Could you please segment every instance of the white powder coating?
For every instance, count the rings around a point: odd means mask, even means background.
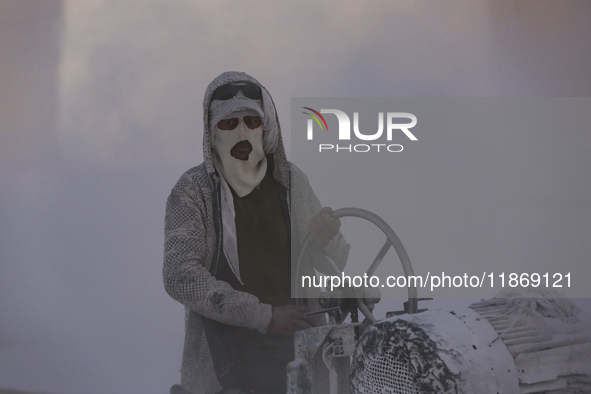
[[[460,311],[427,311],[418,314],[398,316],[376,324],[366,330],[359,342],[352,362],[352,384],[354,393],[412,393],[412,390],[402,391],[388,391],[395,386],[381,388],[375,392],[375,382],[369,382],[369,377],[372,373],[371,369],[378,359],[387,360],[388,354],[407,365],[418,392],[459,393],[496,393],[511,394],[520,392],[517,375],[512,356],[501,341],[491,343],[498,335],[487,321],[472,310],[467,309]],[[392,338],[399,335],[401,331],[406,331],[405,337],[393,341]]]
[[[520,297],[518,298],[497,298],[477,303],[470,306],[484,317],[498,333],[499,342],[503,342],[509,352],[514,358],[522,393],[549,393],[556,394],[591,393],[591,326],[587,318],[571,300],[561,298],[554,292],[529,289],[525,291],[504,291],[496,297]]]
[[[337,387],[339,394],[393,394],[422,393],[455,394],[459,393],[546,394],[591,393],[591,316],[581,311],[571,300],[561,298],[553,292],[528,290],[520,293],[513,291],[498,295],[511,298],[496,298],[449,311],[437,310],[393,317],[368,326],[358,325],[340,325],[305,330],[296,336],[296,359],[290,366],[290,394],[324,394]],[[327,365],[319,359],[318,353],[328,345],[332,348],[328,353],[333,375],[329,384]],[[363,331],[356,344],[354,332],[357,328]]]

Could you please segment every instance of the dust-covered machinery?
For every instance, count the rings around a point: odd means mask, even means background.
[[[330,324],[298,332],[295,337],[295,360],[288,365],[288,394],[327,394],[468,393],[591,393],[591,327],[574,303],[547,291],[504,292],[495,298],[453,310],[418,310],[416,289],[409,288],[409,298],[402,312],[391,312],[383,321],[376,321],[372,313],[373,305],[380,300],[378,295],[363,289],[341,289],[343,298],[334,298],[332,293],[321,294],[318,300],[323,312],[329,314]],[[372,275],[391,245],[395,248],[407,276],[413,274],[410,261],[394,231],[378,217],[367,211],[349,208],[333,212],[333,217],[356,216],[369,220],[378,226],[388,238],[367,273]],[[367,318],[362,322],[357,322],[358,310]],[[352,323],[342,324],[346,315],[352,315]]]

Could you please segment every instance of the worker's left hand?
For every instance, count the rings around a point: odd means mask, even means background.
[[[320,246],[324,247],[338,234],[341,224],[340,219],[334,219],[328,215],[334,211],[329,207],[324,207],[319,214],[313,217],[308,227],[308,230],[313,240]]]

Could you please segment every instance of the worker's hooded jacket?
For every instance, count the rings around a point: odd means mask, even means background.
[[[235,83],[252,83],[261,87],[263,94],[263,128],[264,150],[292,233],[292,248],[298,248],[304,240],[311,217],[321,211],[321,206],[306,177],[299,169],[287,161],[281,137],[280,127],[273,101],[264,87],[249,75],[239,72],[226,72],[217,77],[208,87],[204,99],[203,109],[204,117],[203,152],[204,162],[183,174],[172,190],[166,204],[164,265],[163,269],[164,287],[170,296],[185,306],[185,340],[181,373],[183,387],[194,394],[213,394],[222,389],[217,377],[228,371],[232,364],[232,348],[215,327],[220,324],[244,327],[265,333],[273,315],[271,305],[261,303],[256,296],[233,289],[228,282],[218,279],[221,265],[227,264],[240,281],[239,263],[237,258],[232,194],[227,192],[227,184],[214,167],[212,155],[212,131],[209,124],[209,107],[213,92],[220,86]],[[348,246],[340,233],[324,249],[341,268],[345,265],[348,253]],[[312,259],[317,268],[326,272],[322,267],[323,260],[317,252],[312,251]]]

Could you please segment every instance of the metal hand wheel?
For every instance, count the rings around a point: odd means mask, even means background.
[[[401,262],[406,277],[414,275],[413,269],[408,256],[399,238],[393,230],[382,218],[371,212],[363,209],[355,208],[344,208],[333,211],[330,216],[336,219],[346,217],[358,217],[369,221],[378,227],[386,237],[386,241],[373,261],[366,272],[367,276],[371,277],[392,245],[397,253]],[[410,285],[411,281],[406,281],[409,283],[408,290],[408,301],[405,305],[405,311],[410,314],[417,313],[418,308],[417,291],[414,285]],[[302,276],[303,258],[306,253],[311,241],[309,234],[305,239],[296,264],[296,280],[299,281]],[[366,318],[373,322],[377,321],[372,313],[362,299],[356,298],[356,307],[364,314]],[[342,272],[328,256],[324,255],[326,260],[333,271],[333,275],[341,276]],[[295,286],[296,299],[300,300],[303,299],[302,290],[301,286]]]

